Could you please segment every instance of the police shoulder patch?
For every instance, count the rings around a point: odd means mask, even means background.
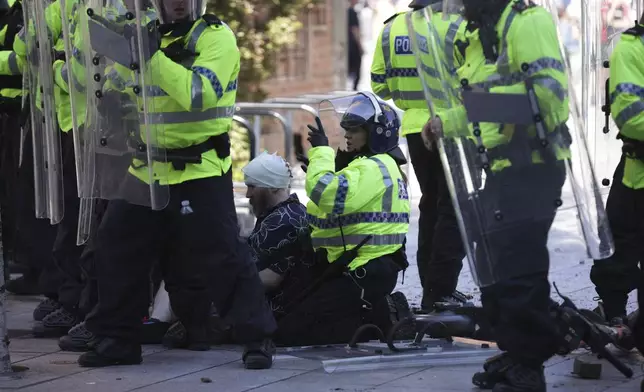
[[[393,15],[384,21],[383,24],[387,24],[394,19],[399,15],[401,14],[399,13],[397,13]]]

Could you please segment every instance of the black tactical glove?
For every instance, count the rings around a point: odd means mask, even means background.
[[[328,146],[328,139],[326,135],[320,119],[319,117],[316,117],[317,128],[311,125],[307,125],[310,130],[308,134],[309,135],[308,140],[312,147]]]
[[[308,166],[310,162],[308,158],[305,155],[301,154],[296,154],[296,159],[304,164],[301,165],[302,170],[306,173],[308,169]]]
[[[134,52],[137,57],[139,56],[138,47],[138,36],[141,35],[144,46],[142,52],[143,57],[140,61],[147,62],[156,52],[160,50],[161,44],[161,35],[158,29],[158,21],[150,21],[146,26],[140,27],[136,26],[136,24],[129,24],[124,26],[123,36],[131,42],[133,46]]]

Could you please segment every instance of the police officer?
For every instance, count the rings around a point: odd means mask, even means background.
[[[643,252],[641,240],[644,229],[640,223],[642,216],[639,212],[639,205],[644,202],[642,191],[644,187],[644,146],[641,125],[644,118],[641,113],[644,103],[639,93],[644,87],[644,78],[640,71],[640,66],[635,59],[638,53],[644,52],[644,47],[641,40],[644,35],[644,28],[641,20],[635,26],[625,31],[613,51],[609,61],[610,67],[609,91],[611,99],[610,104],[610,113],[619,130],[618,138],[623,141],[622,158],[614,173],[614,180],[606,204],[606,208],[615,245],[615,253],[611,258],[594,262],[590,276],[596,287],[596,291],[601,301],[601,308],[607,321],[615,325],[627,325],[626,308],[629,293],[638,287],[642,281],[640,268]]]
[[[201,1],[155,1],[152,16],[137,0],[128,4],[106,2],[105,13],[116,11],[108,17],[124,24],[123,28],[112,25],[102,10],[89,8],[82,13],[89,16],[90,30],[85,43],[92,46],[88,58],[98,58],[95,67],[108,66],[111,77],[95,77],[97,91],[88,88],[88,99],[117,103],[107,108],[88,106],[102,120],[104,127],[85,126],[87,131],[96,133],[95,157],[107,149],[131,153],[132,159],[128,174],[113,171],[111,181],[124,174],[110,196],[110,182],[101,183],[102,197],[113,196],[96,235],[97,250],[95,257],[99,302],[85,320],[87,329],[96,336],[92,350],[78,357],[80,366],[91,367],[141,363],[142,359],[138,337],[142,318],[147,312],[147,282],[154,262],[169,254],[162,268],[172,307],[187,330],[187,348],[195,350],[209,349],[208,323],[212,301],[220,314],[234,326],[238,339],[247,343],[243,358],[246,368],[257,369],[271,367],[274,347],[268,337],[275,331],[275,323],[254,264],[241,247],[233,198],[229,132],[234,111],[240,57],[234,34],[227,25],[211,14],[202,15]],[[100,39],[116,39],[113,33],[127,35],[122,45],[107,45]],[[138,41],[146,45],[129,48],[130,43]],[[115,29],[109,34],[100,34],[106,29]],[[157,27],[153,16],[161,23]]]
[[[34,178],[32,156],[32,145],[29,141],[30,134],[24,134],[21,130],[28,116],[29,107],[21,113],[22,95],[22,70],[25,62],[13,51],[14,41],[23,24],[22,1],[4,1],[0,34],[2,41],[0,60],[0,96],[2,100],[0,111],[2,118],[2,155],[1,174],[3,181],[2,219],[5,260],[12,260],[24,265],[27,269],[20,278],[7,282],[7,290],[15,294],[44,294],[49,298],[55,298],[57,294],[57,281],[50,279],[51,271],[56,268],[50,263],[52,246],[55,238],[55,228],[51,227],[48,222],[36,219],[34,209]],[[40,319],[59,305],[54,299],[44,300],[35,315]]]
[[[309,140],[311,144],[305,187],[310,200],[307,205],[312,244],[321,263],[328,263],[321,286],[279,321],[277,337],[281,343],[292,345],[348,342],[357,328],[365,322],[380,324],[389,314],[386,297],[395,289],[398,273],[407,266],[404,245],[409,223],[410,208],[406,184],[399,166],[406,162],[398,146],[398,117],[393,109],[370,93],[359,94],[328,100],[334,109],[328,121],[323,124],[333,130],[340,128],[344,130],[348,149],[355,157],[343,167],[338,167],[334,150],[329,145],[329,139],[319,117],[315,126],[310,125]],[[337,125],[337,115],[343,116]]]
[[[418,76],[415,60],[412,52],[405,13],[399,13],[388,19],[378,39],[371,70],[371,85],[374,92],[382,99],[393,99],[396,106],[404,111],[401,127],[401,135],[406,136],[412,164],[421,189],[417,260],[420,281],[423,288],[422,309],[428,311],[432,309],[435,302],[458,302],[462,300],[462,294],[455,292],[462,265],[464,253],[450,195],[446,184],[441,162],[436,150],[428,152],[424,146],[420,133],[429,118],[429,113],[421,81]],[[444,20],[441,13],[436,12],[434,19],[441,40],[444,41],[447,61],[452,69],[462,64],[465,24],[462,17],[452,15]],[[441,0],[414,0],[408,6],[413,10],[419,10],[426,6],[441,7]]]
[[[462,87],[463,102],[446,109],[438,108],[436,117],[431,120],[433,132],[443,135],[443,140],[455,138],[464,144],[468,141],[476,147],[470,152],[463,149],[468,159],[460,159],[459,150],[443,149],[451,166],[452,178],[464,221],[464,239],[471,251],[471,271],[481,288],[481,300],[503,354],[488,361],[483,372],[474,375],[473,383],[483,388],[492,388],[496,392],[514,391],[529,392],[546,391],[543,365],[561,346],[561,333],[551,315],[550,285],[548,281],[549,262],[548,235],[561,203],[574,203],[578,189],[571,190],[576,195],[571,199],[562,193],[570,153],[571,133],[568,127],[575,126],[575,135],[580,135],[578,113],[570,114],[569,104],[567,71],[552,14],[545,9],[521,1],[499,0],[468,0],[461,2],[446,0],[444,9],[462,10],[468,24],[466,35],[469,45],[465,52],[465,64],[457,70]],[[587,152],[581,149],[576,154],[586,154],[578,162],[589,163]],[[476,178],[479,170],[486,172],[485,184]],[[467,181],[459,176],[468,171],[472,174]],[[597,216],[604,214],[600,205]],[[593,184],[594,178],[583,178]]]
[[[69,97],[65,90],[55,83],[53,75],[51,80],[40,79],[40,83],[52,83],[55,96],[56,122],[60,130],[60,140],[61,150],[56,152],[62,155],[63,206],[65,214],[57,225],[57,233],[52,252],[54,265],[47,280],[56,282],[56,300],[58,306],[35,324],[33,330],[36,337],[64,335],[68,330],[82,320],[78,307],[81,292],[83,288],[79,260],[83,248],[76,245],[79,201],[78,197],[73,139],[71,131],[72,127],[71,107]],[[52,40],[49,44],[53,45],[51,61],[64,60],[65,56],[62,30],[61,1],[57,0],[46,7],[43,20],[51,34]],[[17,54],[24,59],[28,56],[27,51],[32,49],[32,43],[25,42],[30,38],[19,37],[14,43]],[[49,309],[49,303],[45,301],[33,313],[39,317]],[[33,25],[28,34],[35,34]],[[29,14],[36,14],[35,10]],[[47,66],[53,67],[53,63]]]
[[[644,120],[642,113],[644,105],[641,94],[644,89],[644,77],[641,66],[636,59],[639,53],[644,53],[644,31],[643,18],[636,25],[623,33],[610,58],[610,69],[609,90],[611,99],[610,104],[610,113],[619,130],[618,137],[623,143],[621,160],[615,171],[613,184],[610,190],[606,205],[610,228],[613,234],[615,249],[614,255],[608,259],[595,261],[590,276],[596,287],[596,291],[602,301],[601,306],[606,320],[614,325],[627,325],[626,308],[629,293],[642,285],[642,275],[640,264],[644,255],[641,240],[644,230],[641,222],[643,216],[640,209],[644,202],[644,135],[641,130],[641,125]],[[640,287],[638,294],[641,308],[643,295]],[[636,334],[644,338],[640,323]],[[629,349],[633,347],[623,347]]]

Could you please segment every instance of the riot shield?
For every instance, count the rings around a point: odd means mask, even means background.
[[[81,53],[84,70],[86,113],[81,134],[83,150],[80,155],[84,161],[79,190],[82,198],[120,199],[157,210],[164,209],[169,200],[168,172],[169,166],[166,156],[164,113],[160,113],[158,102],[166,102],[171,97],[158,86],[162,72],[158,57],[152,58],[160,46],[155,15],[143,1],[97,0],[88,0],[79,13],[74,43]],[[92,219],[80,217],[80,222],[88,222]]]
[[[613,245],[598,187],[589,156],[574,89],[568,82],[571,78],[570,68],[557,37],[557,9],[548,1],[544,1],[544,7],[533,10],[552,17],[552,23],[542,22],[532,30],[554,39],[536,40],[529,50],[521,51],[521,62],[508,56],[507,43],[502,40],[496,63],[458,69],[455,76],[443,63],[445,49],[428,8],[412,12],[410,27],[414,32],[413,36],[427,40],[427,46],[419,45],[420,39],[412,40],[421,78],[432,115],[432,128],[441,156],[473,276],[477,284],[484,287],[512,278],[548,271],[549,265],[564,255],[583,258],[604,259],[613,253]],[[444,100],[432,95],[431,83],[443,82],[442,92],[457,93]],[[502,37],[506,36],[511,23],[506,23]],[[455,89],[454,78],[458,79],[461,88]]]
[[[610,57],[614,47],[619,42],[622,32],[633,26],[632,20],[639,19],[644,1],[640,0],[634,0],[634,10],[625,10],[613,9],[612,5],[604,1],[589,2],[584,9],[584,35],[586,39],[582,48],[582,60],[584,64],[583,72],[588,75],[588,83],[584,83],[583,99],[588,127],[588,135],[589,149],[602,194],[606,195],[610,189],[614,172],[621,156],[621,142],[617,139],[618,129],[610,113],[609,64]],[[614,15],[620,12],[629,14],[616,19]],[[619,23],[619,18],[626,22]]]
[[[35,207],[36,217],[49,219],[52,224],[56,224],[62,220],[64,213],[62,170],[62,158],[60,136],[54,99],[54,81],[52,65],[55,58],[54,43],[51,38],[45,17],[45,10],[49,2],[33,0],[27,0],[23,4],[25,40],[27,55],[27,61],[26,72],[29,89],[30,111],[30,126],[32,135],[34,168]]]
[[[62,79],[67,85],[66,91],[70,100],[75,163],[78,194],[81,197],[81,181],[87,174],[85,173],[87,161],[82,155],[88,148],[83,144],[87,139],[83,135],[85,125],[86,105],[85,95],[86,91],[86,83],[85,78],[86,72],[84,58],[81,50],[82,46],[81,41],[83,35],[75,34],[79,24],[78,10],[86,7],[86,0],[59,0],[61,12],[62,32],[65,54],[65,62],[59,69]],[[93,215],[93,200],[81,198],[79,211],[79,220],[77,236],[77,245],[85,244],[89,238],[91,223],[88,219]],[[58,67],[54,67],[55,72]]]

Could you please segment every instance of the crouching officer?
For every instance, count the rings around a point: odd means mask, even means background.
[[[78,357],[80,366],[95,367],[142,362],[139,334],[148,307],[147,284],[154,261],[165,260],[161,267],[172,307],[187,330],[186,349],[205,350],[209,348],[208,325],[212,302],[218,311],[235,329],[238,340],[247,343],[243,358],[246,368],[264,369],[271,367],[274,347],[269,338],[276,328],[255,264],[241,248],[234,204],[229,137],[236,95],[240,56],[234,33],[214,15],[203,15],[202,1],[153,1],[153,9],[146,9],[139,0],[125,9],[119,0],[100,9],[89,8],[76,13],[87,17],[87,35],[82,41],[85,58],[93,59],[87,89],[88,109],[101,126],[87,121],[85,127],[92,153],[83,155],[83,159],[96,159],[102,155],[131,155],[132,161],[127,173],[109,171],[111,165],[102,166],[81,183],[81,195],[109,199],[110,203],[96,235],[95,263],[99,301],[86,319],[86,329],[97,337],[91,344],[92,350]],[[107,98],[114,110],[102,110],[99,101]]]
[[[311,229],[311,240],[317,256],[329,264],[321,278],[291,306],[286,304],[286,316],[280,319],[277,336],[280,342],[289,345],[303,342],[346,343],[365,320],[379,324],[378,319],[389,316],[386,296],[396,287],[398,272],[407,267],[404,245],[409,225],[410,206],[405,181],[398,164],[405,162],[398,145],[399,121],[394,110],[371,93],[361,93],[323,102],[329,109],[324,125],[333,131],[344,129],[348,149],[356,152],[352,161],[337,171],[335,152],[330,146],[321,119],[317,118],[317,126],[310,126],[309,140],[311,144],[305,186],[308,197],[307,212]],[[338,125],[338,113],[342,118]]]
[[[392,99],[397,107],[404,111],[401,124],[401,136],[406,136],[412,164],[421,189],[417,260],[417,265],[423,292],[422,309],[431,311],[435,302],[460,302],[455,291],[465,255],[449,192],[437,150],[427,151],[421,138],[421,131],[429,118],[429,112],[423,89],[423,82],[419,78],[408,32],[408,13],[399,13],[387,20],[378,40],[371,69],[371,85],[374,92],[384,100]],[[439,38],[444,44],[446,65],[452,71],[463,63],[463,53],[465,22],[460,15],[450,15],[444,19],[440,9],[442,5],[441,0],[413,0],[408,6],[414,11],[429,6],[437,11],[433,16]],[[441,82],[437,76],[436,80],[426,80],[429,88],[441,91]],[[441,103],[435,99],[436,106]]]

